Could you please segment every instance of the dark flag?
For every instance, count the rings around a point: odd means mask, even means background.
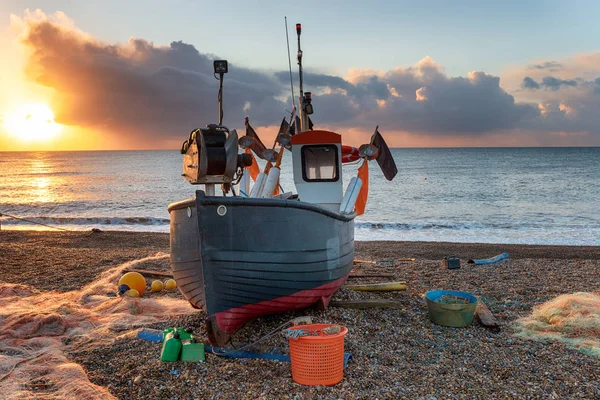
[[[252,151],[260,158],[264,160],[269,161],[268,157],[265,157],[264,152],[266,148],[255,131],[250,125],[247,116],[245,121],[246,127],[246,135],[253,138],[254,140],[250,146],[249,146]],[[277,156],[277,152],[275,152],[275,156]]]
[[[290,127],[290,126],[285,117],[284,117],[280,126],[279,134],[284,133],[289,133]]]
[[[377,161],[383,173],[387,180],[391,181],[396,175],[398,171],[394,160],[390,150],[383,138],[379,132],[377,126],[374,134],[371,139],[372,144],[377,147],[378,151]]]
[[[311,119],[310,118],[309,116],[308,119],[309,130],[313,130],[314,125]]]

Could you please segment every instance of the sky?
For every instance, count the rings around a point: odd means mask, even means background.
[[[390,1],[303,1],[301,6],[272,1],[229,1],[226,6],[214,1],[102,1],[1,0],[0,13],[0,150],[176,148],[193,128],[215,122],[217,81],[212,77],[212,60],[216,57],[230,60],[230,71],[225,78],[224,108],[226,125],[240,130],[246,113],[261,135],[270,141],[291,103],[284,19],[287,14],[294,75],[297,87],[295,22],[301,22],[305,72],[305,90],[313,92],[314,122],[319,128],[339,131],[347,144],[365,144],[376,125],[393,147],[531,146],[600,146],[600,25],[595,21],[600,13],[600,1],[430,1],[426,2]]]

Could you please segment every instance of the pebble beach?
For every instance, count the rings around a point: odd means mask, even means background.
[[[335,323],[349,328],[344,347],[352,356],[342,382],[332,387],[305,387],[293,382],[289,363],[270,360],[230,359],[208,354],[204,363],[161,363],[159,344],[137,339],[134,332],[115,332],[111,343],[84,350],[68,345],[63,349],[69,359],[82,366],[91,382],[105,388],[117,399],[247,399],[313,399],[383,399],[387,398],[436,399],[577,398],[600,399],[600,359],[555,342],[525,340],[515,336],[514,324],[519,318],[528,316],[535,306],[566,293],[600,291],[600,246],[542,246],[419,242],[356,242],[356,260],[372,261],[356,264],[352,274],[391,274],[394,278],[353,278],[351,282],[382,282],[392,279],[408,282],[408,291],[384,293],[360,292],[341,289],[332,300],[391,299],[401,304],[398,308],[361,310],[331,307],[324,311],[313,309],[264,317],[248,323],[233,339],[239,343],[253,342],[293,318],[309,314],[315,323]],[[129,261],[169,251],[169,235],[158,233],[1,231],[0,236],[0,282],[30,286],[39,291],[72,292],[94,281],[104,271]],[[491,330],[476,322],[467,328],[448,328],[435,325],[429,320],[424,293],[436,289],[466,290],[482,299],[500,323],[500,329]],[[174,326],[192,327],[198,336],[205,338],[204,313],[200,311],[181,317],[165,315],[164,320],[149,327],[158,329]],[[468,259],[487,258],[507,251],[511,258],[492,265],[478,266],[466,263]],[[275,335],[261,346],[287,353],[286,339]],[[462,268],[451,271],[440,266],[444,256],[459,256]],[[169,272],[168,259],[141,265],[145,269]],[[50,398],[53,382],[38,386],[39,398]],[[184,299],[178,291],[149,294]],[[416,258],[412,261],[397,261],[404,258]]]

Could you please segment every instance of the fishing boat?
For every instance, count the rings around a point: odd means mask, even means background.
[[[266,148],[246,118],[246,134],[242,136],[222,125],[222,90],[224,74],[228,72],[227,61],[214,60],[214,74],[219,77],[219,123],[193,130],[182,146],[184,179],[193,184],[204,185],[204,190],[196,190],[195,197],[169,204],[170,224],[171,268],[180,290],[193,306],[205,310],[209,342],[220,347],[229,342],[232,334],[250,320],[261,316],[319,305],[326,308],[334,293],[344,284],[353,266],[354,250],[354,218],[365,209],[367,183],[365,177],[353,177],[345,193],[342,178],[342,162],[363,162],[363,170],[369,161],[376,159],[390,181],[397,172],[391,153],[377,129],[371,143],[358,148],[342,145],[342,136],[335,132],[311,129],[309,116],[313,111],[311,93],[303,93],[300,41],[301,27],[298,23],[296,30],[298,37],[298,60],[300,76],[299,117],[292,111],[289,123],[284,119],[276,140],[278,150]],[[279,193],[279,177],[282,158],[285,151],[291,152],[295,192]],[[258,172],[255,155],[265,161],[265,168]],[[215,195],[215,185],[221,185],[223,195]]]

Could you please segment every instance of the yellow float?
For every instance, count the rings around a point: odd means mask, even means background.
[[[125,296],[132,297],[140,297],[138,290],[134,289],[130,289],[124,293]]]
[[[154,292],[158,292],[162,291],[163,287],[163,283],[159,280],[154,280],[151,284],[151,291]]]
[[[145,279],[141,273],[135,272],[126,272],[120,279],[118,283],[118,287],[124,284],[128,286],[130,289],[134,289],[138,292],[141,297],[145,291],[146,287],[146,283]]]
[[[165,286],[164,284],[165,289],[170,290],[175,289],[177,286],[175,280],[171,279],[167,279],[165,282]]]

